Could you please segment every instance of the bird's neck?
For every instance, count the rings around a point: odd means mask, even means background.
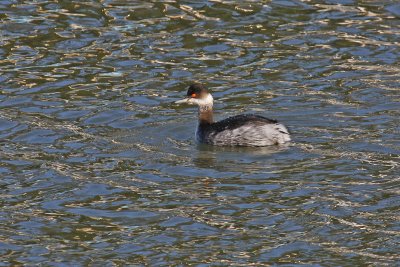
[[[213,106],[211,105],[200,105],[199,107],[198,114],[199,120],[199,124],[211,124],[214,122],[213,117]]]

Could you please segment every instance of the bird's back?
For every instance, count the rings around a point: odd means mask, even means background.
[[[206,143],[216,145],[227,145],[234,146],[232,145],[247,146],[263,146],[281,144],[290,141],[289,133],[285,126],[279,123],[275,120],[269,119],[261,116],[250,114],[246,114],[244,115],[238,115],[210,124],[199,124],[196,134],[197,140],[202,143]]]

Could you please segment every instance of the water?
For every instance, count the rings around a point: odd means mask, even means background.
[[[118,1],[4,1],[0,1],[0,134],[1,138],[0,179],[1,204],[0,217],[0,244],[1,266],[29,265],[64,266],[121,266],[129,264],[140,266],[258,266],[273,265],[298,266],[399,266],[399,203],[400,123],[399,119],[400,5],[395,1],[321,1]],[[201,81],[213,91],[217,118],[243,113],[254,113],[277,119],[292,129],[293,142],[286,148],[226,148],[195,145],[196,110],[192,107],[179,106],[172,103],[183,97],[190,81]]]

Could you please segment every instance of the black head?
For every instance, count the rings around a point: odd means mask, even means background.
[[[208,90],[201,84],[197,83],[195,83],[189,86],[187,93],[187,96],[193,98],[200,98],[203,96],[208,94]]]

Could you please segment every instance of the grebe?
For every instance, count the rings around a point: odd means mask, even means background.
[[[196,142],[214,145],[237,146],[266,146],[283,144],[291,140],[289,133],[286,127],[275,120],[252,114],[238,115],[216,122],[213,119],[213,97],[203,85],[196,83],[188,87],[187,98],[174,102],[177,103],[182,103],[195,104],[199,106],[198,112],[199,122],[196,132]]]

